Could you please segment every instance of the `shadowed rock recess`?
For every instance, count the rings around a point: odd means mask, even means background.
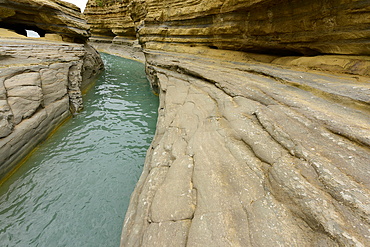
[[[94,80],[97,74],[104,68],[99,55],[93,48],[86,43],[89,36],[87,23],[76,6],[59,1],[35,0],[0,0],[0,178],[10,171],[18,163],[43,139],[65,119],[72,113],[80,111],[83,107],[81,90]],[[26,30],[34,30],[43,38],[26,38]]]
[[[116,37],[122,38],[124,25],[130,30],[135,27],[137,38],[145,53],[147,74],[153,88],[161,96],[156,135],[148,151],[142,175],[133,194],[125,219],[121,242],[122,246],[370,246],[370,124],[369,35],[370,15],[369,2],[364,0],[345,1],[341,0],[318,1],[220,0],[211,1],[189,0],[134,0],[118,1],[90,0],[86,12],[88,20],[93,25],[92,34],[110,42]],[[109,15],[124,16],[118,28],[105,18],[105,13]],[[131,33],[125,38],[132,39]]]

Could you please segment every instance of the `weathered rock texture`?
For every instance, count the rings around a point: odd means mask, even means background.
[[[370,23],[370,11],[366,0],[345,1],[341,0],[335,0],[323,1],[319,0],[301,1],[240,0],[236,1],[222,0],[215,1],[133,0],[116,1],[110,0],[90,0],[85,11],[89,23],[92,27],[92,41],[121,43],[125,44],[135,38],[133,30],[137,31],[136,35],[144,49],[167,50],[186,52],[182,47],[202,46],[219,49],[259,53],[272,55],[267,62],[292,66],[306,67],[311,69],[324,70],[369,76],[370,35],[368,27]],[[329,57],[316,56],[322,54],[326,55],[333,54]],[[283,55],[291,57],[278,58]],[[306,54],[312,57],[301,57]]]
[[[106,53],[122,57],[128,59],[136,60],[145,63],[145,57],[140,45],[137,44],[137,42],[128,43],[124,44],[119,44],[103,42],[89,42],[89,45],[93,46],[97,51]]]
[[[129,0],[123,0],[119,1],[111,0],[93,0],[88,2],[84,13],[88,18],[88,23],[91,27],[91,31],[93,35],[90,40],[99,42],[111,42],[114,38],[114,42],[118,44],[127,42],[129,42],[136,39],[136,35],[135,31],[134,24],[130,16],[130,11]]]
[[[202,44],[223,49],[278,53],[295,53],[310,54],[327,53],[342,54],[370,54],[368,37],[369,13],[368,2],[363,0],[348,1],[338,0],[321,1],[313,0],[304,2],[296,0],[291,1],[249,0],[228,1],[223,0],[213,1],[176,1],[170,0],[164,1],[149,0],[141,2],[141,8],[146,10],[145,26],[139,31],[141,42],[165,42],[197,44]],[[138,18],[138,22],[144,18]]]
[[[368,82],[359,82],[354,78],[295,71],[264,64],[240,62],[236,63],[202,57],[152,51],[146,51],[147,69],[152,81],[159,91],[161,101],[156,135],[147,155],[143,174],[133,195],[126,217],[122,238],[122,246],[368,246],[370,225],[370,178],[370,124],[369,109],[370,87]]]
[[[86,21],[81,14],[79,8],[72,4],[63,1],[55,0],[52,1],[48,0],[0,0],[0,28],[6,28],[14,30],[21,34],[26,35],[25,29],[28,29],[36,31],[42,36],[50,33],[60,35],[64,41],[83,43],[89,38],[89,27]]]
[[[147,73],[153,88],[161,96],[156,135],[147,155],[142,175],[132,196],[124,224],[121,246],[370,246],[370,144],[369,17],[369,1],[313,0],[308,1],[230,0],[208,1],[131,0],[128,4],[138,37],[146,55]],[[344,74],[319,73],[308,69],[339,72]],[[110,12],[114,4],[100,9]],[[296,65],[293,69],[276,65]],[[264,53],[259,56],[248,52]],[[305,57],[301,55],[318,55],[314,57]]]
[[[130,0],[123,0],[119,1],[111,0],[92,0],[88,2],[84,13],[87,18],[88,23],[91,27],[91,31],[92,35],[89,39],[91,45],[99,51],[141,61],[145,61],[142,51],[142,47],[138,43],[135,30],[135,25],[131,16],[133,6],[130,4]]]
[[[0,29],[1,36],[0,43],[0,178],[8,172],[57,126],[72,113],[79,111],[83,107],[81,90],[96,77],[103,67],[99,54],[91,47],[86,44],[47,41],[42,39],[29,39],[11,32]],[[28,11],[34,5],[40,6],[39,13],[50,11],[50,7],[57,3],[43,1],[25,2],[24,9]],[[18,8],[22,9],[20,3],[23,1],[14,1],[6,7],[11,8],[12,4],[17,4]],[[84,35],[71,34],[71,36],[83,41]],[[66,29],[76,30],[81,26],[70,26]],[[37,23],[28,23],[41,26],[37,19]],[[48,26],[52,23],[43,23]],[[74,15],[68,18],[74,19]],[[82,33],[88,33],[85,29]],[[0,16],[4,19],[4,15]],[[68,12],[63,14],[68,15]]]

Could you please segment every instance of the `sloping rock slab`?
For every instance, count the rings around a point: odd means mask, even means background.
[[[160,96],[159,116],[155,138],[148,152],[143,173],[133,194],[124,224],[121,246],[246,246],[370,246],[370,116],[370,80],[361,82],[349,76],[337,76],[299,71],[258,63],[235,63],[192,55],[146,50],[147,73]]]

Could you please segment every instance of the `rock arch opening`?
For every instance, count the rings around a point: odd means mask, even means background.
[[[9,30],[13,31],[18,34],[27,37],[33,37],[37,38],[41,37],[45,37],[46,32],[36,26],[29,25],[20,23],[9,23],[1,22],[0,24],[0,28],[8,29]]]

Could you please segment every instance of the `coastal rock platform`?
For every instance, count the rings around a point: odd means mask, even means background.
[[[219,58],[154,50],[146,50],[147,72],[153,87],[160,95],[159,116],[155,138],[148,152],[143,173],[133,195],[125,220],[121,246],[180,246],[366,246],[370,244],[369,230],[370,176],[370,121],[369,112],[370,86],[368,78],[346,75],[338,75],[294,69],[244,59],[231,61],[229,51],[220,51]]]

